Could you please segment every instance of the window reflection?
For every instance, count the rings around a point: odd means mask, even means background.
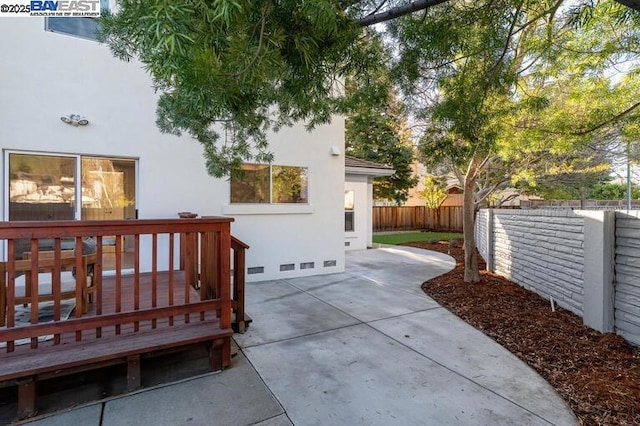
[[[308,203],[308,169],[303,167],[251,164],[243,164],[239,170],[234,171],[231,178],[231,203],[280,203],[284,204],[297,203]]]
[[[9,154],[9,172],[10,176],[9,189],[9,221],[40,220],[71,220],[75,218],[75,175],[76,161],[75,157],[17,154]]]

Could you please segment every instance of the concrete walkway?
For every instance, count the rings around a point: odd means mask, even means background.
[[[248,284],[246,309],[255,320],[246,334],[234,336],[240,349],[231,369],[105,401],[58,414],[29,424],[50,425],[281,425],[571,425],[578,423],[565,403],[544,380],[509,352],[438,305],[421,291],[420,283],[453,268],[453,260],[446,255],[405,247],[387,247],[379,249],[347,253],[347,273]]]

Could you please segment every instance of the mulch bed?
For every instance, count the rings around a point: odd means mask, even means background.
[[[463,252],[461,247],[453,247],[450,254],[457,260],[457,267],[451,272],[424,283],[422,287],[426,294],[467,322],[482,331],[528,364],[547,380],[567,402],[582,425],[640,425],[640,350],[628,344],[619,335],[601,333],[583,326],[581,318],[566,310],[558,307],[552,313],[550,301],[499,276],[485,272],[481,272],[481,283],[465,284],[463,280]],[[447,253],[449,249],[449,243],[410,243],[406,245]]]

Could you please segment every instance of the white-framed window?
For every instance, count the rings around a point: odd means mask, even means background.
[[[47,31],[59,33],[92,40],[96,40],[99,26],[97,19],[94,17],[47,17],[45,20],[45,30]],[[101,10],[109,10],[110,6],[109,4],[110,0],[100,0],[100,6]]]
[[[247,164],[242,165],[240,169],[230,178],[230,204],[308,204],[308,169],[305,167],[261,164]]]
[[[354,206],[354,190],[348,190],[344,192],[345,200],[345,232],[353,232],[355,229],[355,225],[354,221],[355,217]]]

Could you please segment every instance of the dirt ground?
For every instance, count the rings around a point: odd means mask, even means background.
[[[640,425],[640,350],[626,343],[619,335],[601,333],[583,326],[581,318],[566,310],[556,307],[553,313],[549,301],[501,277],[485,272],[481,273],[481,283],[467,284],[463,283],[462,248],[453,248],[451,254],[457,261],[457,267],[449,273],[424,283],[422,287],[426,294],[470,324],[485,333],[528,364],[549,382],[567,402],[582,425]],[[410,243],[406,245],[447,253],[450,247],[448,243]]]

